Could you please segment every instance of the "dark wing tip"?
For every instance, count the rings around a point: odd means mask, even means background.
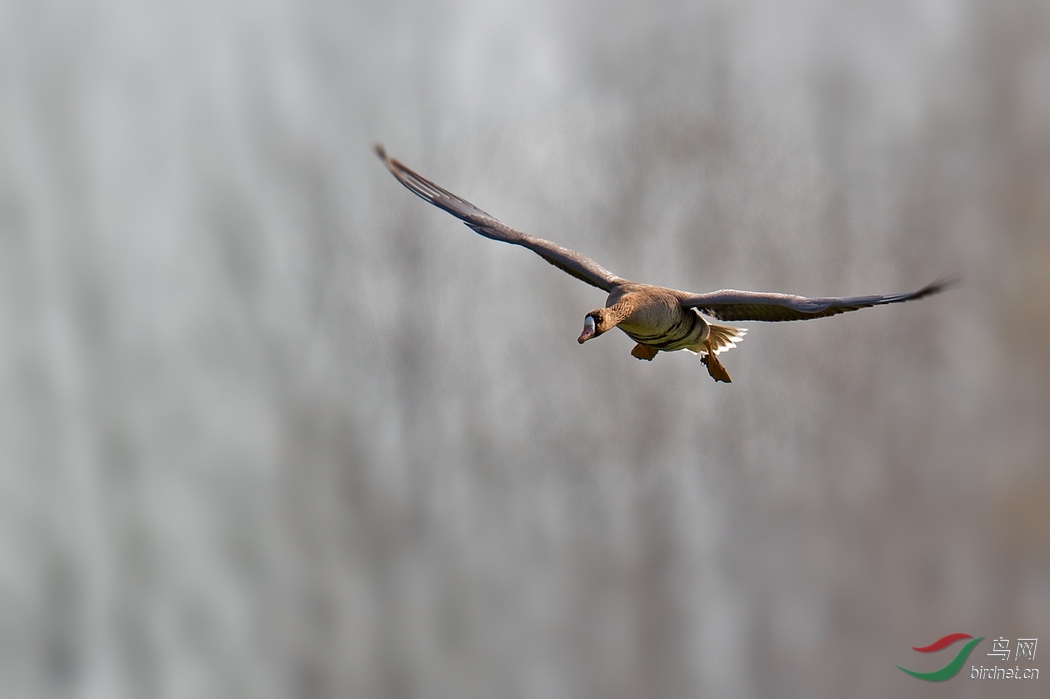
[[[399,171],[404,169],[404,167],[400,162],[395,159],[390,157],[382,144],[377,142],[373,144],[373,150],[378,157],[382,160],[384,164],[396,177]]]
[[[916,299],[935,294],[959,286],[964,282],[961,273],[956,272],[941,277],[914,293],[912,298]]]
[[[963,275],[959,272],[953,272],[939,278],[929,285],[930,293],[935,293],[960,286],[964,283]]]
[[[401,181],[403,172],[409,170],[399,161],[395,158],[390,157],[382,144],[377,142],[373,144],[373,150],[377,156],[381,159],[387,168]]]

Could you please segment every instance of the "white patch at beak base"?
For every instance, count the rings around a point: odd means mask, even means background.
[[[593,316],[586,316],[584,328],[577,341],[581,344],[595,335],[596,327]]]

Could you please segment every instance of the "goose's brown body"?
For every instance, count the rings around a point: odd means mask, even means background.
[[[694,310],[683,308],[678,297],[669,289],[647,285],[629,283],[616,288],[608,297],[606,308],[620,317],[617,327],[638,343],[661,351],[674,351],[701,347],[710,334],[710,325]]]
[[[580,344],[616,326],[638,343],[632,351],[632,357],[650,361],[661,351],[670,352],[684,349],[700,355],[715,381],[732,382],[728,372],[719,362],[716,356],[719,352],[736,346],[735,342],[742,338],[747,330],[709,323],[695,309],[682,305],[681,292],[661,287],[623,281],[611,289],[605,308],[593,311],[587,315],[584,331],[579,338]]]
[[[710,323],[700,313],[725,321],[757,320],[774,322],[825,317],[872,306],[900,303],[937,293],[949,285],[952,280],[942,279],[908,294],[810,298],[785,294],[729,290],[698,294],[628,281],[610,272],[590,258],[544,239],[533,237],[510,228],[474,205],[428,180],[387,155],[381,146],[376,146],[376,152],[393,175],[408,189],[430,203],[454,215],[482,236],[527,248],[572,276],[609,293],[606,306],[587,313],[583,332],[578,340],[581,344],[617,326],[638,343],[631,354],[639,359],[652,360],[659,351],[688,350],[699,354],[715,381],[730,382],[729,374],[715,356],[720,352],[736,346],[746,330]]]

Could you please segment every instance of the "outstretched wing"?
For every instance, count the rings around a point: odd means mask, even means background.
[[[747,320],[772,322],[802,320],[825,317],[869,307],[905,302],[938,293],[957,281],[951,278],[944,278],[911,293],[846,297],[809,298],[787,294],[724,290],[703,294],[683,294],[679,305],[695,308],[704,314],[725,321],[743,321]]]
[[[383,146],[376,144],[375,151],[393,175],[407,188],[425,200],[464,221],[468,227],[488,238],[521,246],[533,251],[550,263],[578,279],[608,292],[623,280],[602,267],[588,257],[546,240],[528,235],[512,229],[470,203],[419,175],[395,159],[388,157]]]

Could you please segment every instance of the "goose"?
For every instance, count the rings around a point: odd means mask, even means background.
[[[613,274],[588,257],[549,241],[514,230],[462,198],[428,180],[388,155],[382,145],[376,144],[373,149],[395,178],[409,190],[431,204],[453,215],[484,237],[530,249],[551,264],[578,279],[608,293],[605,307],[587,312],[578,341],[581,345],[617,327],[637,343],[631,353],[635,358],[650,361],[659,353],[686,350],[699,355],[714,381],[730,383],[732,378],[716,356],[738,345],[747,329],[709,322],[703,315],[722,321],[759,321],[774,322],[815,319],[875,306],[901,303],[938,293],[955,282],[953,278],[942,278],[914,292],[888,295],[808,298],[789,294],[756,292],[727,289],[699,294],[630,281]]]

